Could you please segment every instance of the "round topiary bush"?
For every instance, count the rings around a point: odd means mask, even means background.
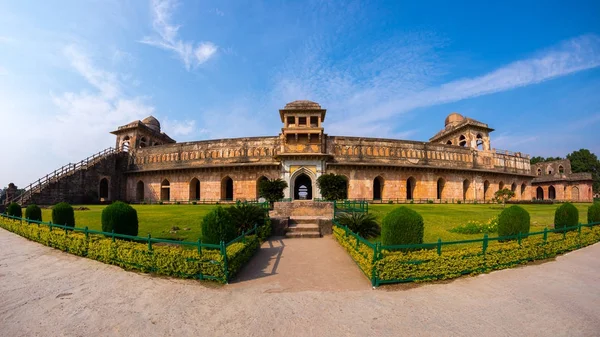
[[[555,229],[559,232],[565,231],[567,227],[573,227],[578,225],[579,219],[579,212],[573,204],[569,203],[565,203],[557,208],[555,212],[555,216],[554,223]],[[568,229],[573,230],[574,228]]]
[[[30,220],[38,221],[42,221],[42,210],[37,205],[33,204],[27,206],[25,213],[25,217]]]
[[[587,220],[588,224],[591,223],[600,222],[600,202],[596,202],[589,206],[588,209],[587,216]]]
[[[498,218],[498,236],[502,237],[507,236],[512,236],[520,234],[528,234],[530,230],[530,215],[524,208],[514,205],[507,208],[502,211]]]
[[[381,230],[381,237],[383,245],[419,244],[423,243],[424,227],[424,222],[422,216],[415,211],[407,207],[403,206],[395,209],[386,215],[382,221]]]
[[[204,243],[215,244],[219,244],[221,240],[226,243],[237,237],[237,231],[233,220],[229,212],[221,206],[218,206],[207,214],[202,221],[202,240]]]
[[[17,217],[22,217],[22,210],[21,206],[14,202],[11,202],[7,207],[6,211],[7,215]]]
[[[74,211],[71,205],[65,202],[62,202],[55,205],[52,210],[52,223],[59,225],[65,225],[71,227],[75,227],[75,222]]]
[[[114,233],[134,236],[138,236],[138,228],[139,230],[137,211],[131,206],[123,202],[117,201],[103,209],[101,218],[102,224],[102,231],[110,233],[114,230]]]

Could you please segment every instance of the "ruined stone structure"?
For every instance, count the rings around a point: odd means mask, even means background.
[[[517,200],[530,200],[537,197],[536,190],[540,186],[544,192],[543,198],[569,199],[579,201],[591,201],[591,174],[571,174],[568,161],[563,161],[549,173],[548,163],[542,168],[543,176],[536,175],[538,164],[532,170],[528,155],[493,149],[491,145],[490,134],[493,130],[486,124],[453,112],[446,119],[444,128],[427,142],[361,137],[329,136],[325,132],[324,126],[326,111],[317,103],[308,101],[293,101],[279,111],[282,127],[279,136],[224,139],[178,143],[161,131],[159,122],[153,117],[127,124],[112,132],[116,137],[117,154],[103,155],[84,165],[67,174],[50,175],[28,187],[30,196],[21,198],[22,204],[34,199],[39,203],[52,203],[57,199],[75,195],[83,196],[95,191],[98,199],[111,200],[120,199],[133,202],[167,202],[201,200],[252,200],[258,197],[258,184],[263,179],[283,178],[289,186],[285,191],[286,199],[313,199],[321,196],[315,180],[324,173],[342,174],[348,179],[348,199],[392,199],[397,202],[409,200],[424,202],[490,201],[497,190],[508,187],[515,192]],[[61,183],[68,188],[59,193],[52,185]]]

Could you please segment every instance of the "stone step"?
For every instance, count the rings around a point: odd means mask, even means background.
[[[290,224],[287,229],[288,232],[319,232],[319,226],[316,224]]]
[[[286,234],[286,238],[320,238],[321,236],[319,232],[287,232]]]

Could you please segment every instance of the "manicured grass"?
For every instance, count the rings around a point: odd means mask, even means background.
[[[171,239],[189,241],[197,241],[201,234],[201,222],[203,217],[216,206],[212,205],[131,205],[138,211],[139,229],[138,236],[144,237],[149,234],[155,238]],[[75,215],[76,227],[87,227],[94,230],[101,230],[101,214],[106,205],[86,205],[91,210],[79,211],[75,210]],[[51,221],[51,209],[42,209],[43,222]],[[175,233],[169,233],[174,226],[181,228]],[[182,230],[190,227],[189,231]],[[82,206],[73,206],[76,208]]]
[[[402,206],[406,206],[416,211],[423,216],[425,226],[424,243],[435,242],[440,238],[444,241],[451,241],[467,239],[475,239],[483,237],[483,234],[467,234],[453,233],[448,230],[464,224],[471,220],[478,221],[486,221],[500,214],[503,209],[501,205],[477,204],[408,204],[398,205],[394,204],[390,205],[371,204],[368,211],[376,215],[380,224],[384,216],[394,208]],[[559,204],[551,205],[519,205],[529,212],[531,219],[531,226],[530,231],[542,231],[545,227],[552,228],[553,224],[555,211]],[[586,223],[587,217],[587,208],[592,204],[575,204],[579,212],[579,218],[581,223]],[[372,242],[380,241],[379,237],[369,240]]]

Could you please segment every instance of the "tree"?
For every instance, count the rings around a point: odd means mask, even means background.
[[[547,162],[559,160],[561,160],[564,158],[556,157],[549,157],[545,158],[540,156],[535,156],[537,157],[533,157],[530,159],[530,163],[531,165],[536,164],[542,162]]]
[[[331,173],[322,175],[317,179],[317,184],[321,192],[323,199],[328,200],[342,200],[347,198],[347,188],[348,184],[346,179],[343,175],[339,175]]]
[[[573,173],[577,173],[588,172],[592,174],[593,184],[593,191],[596,193],[600,193],[600,162],[597,156],[586,149],[582,149],[573,152],[567,156],[571,163],[571,168]]]
[[[505,203],[510,199],[515,196],[515,194],[512,190],[505,188],[495,192],[494,196],[496,200],[501,201],[503,205],[503,207],[505,207]]]
[[[281,179],[274,179],[270,180],[264,180],[260,181],[259,186],[259,196],[265,198],[272,206],[275,201],[278,201],[284,198],[283,190],[288,187],[287,183]]]

